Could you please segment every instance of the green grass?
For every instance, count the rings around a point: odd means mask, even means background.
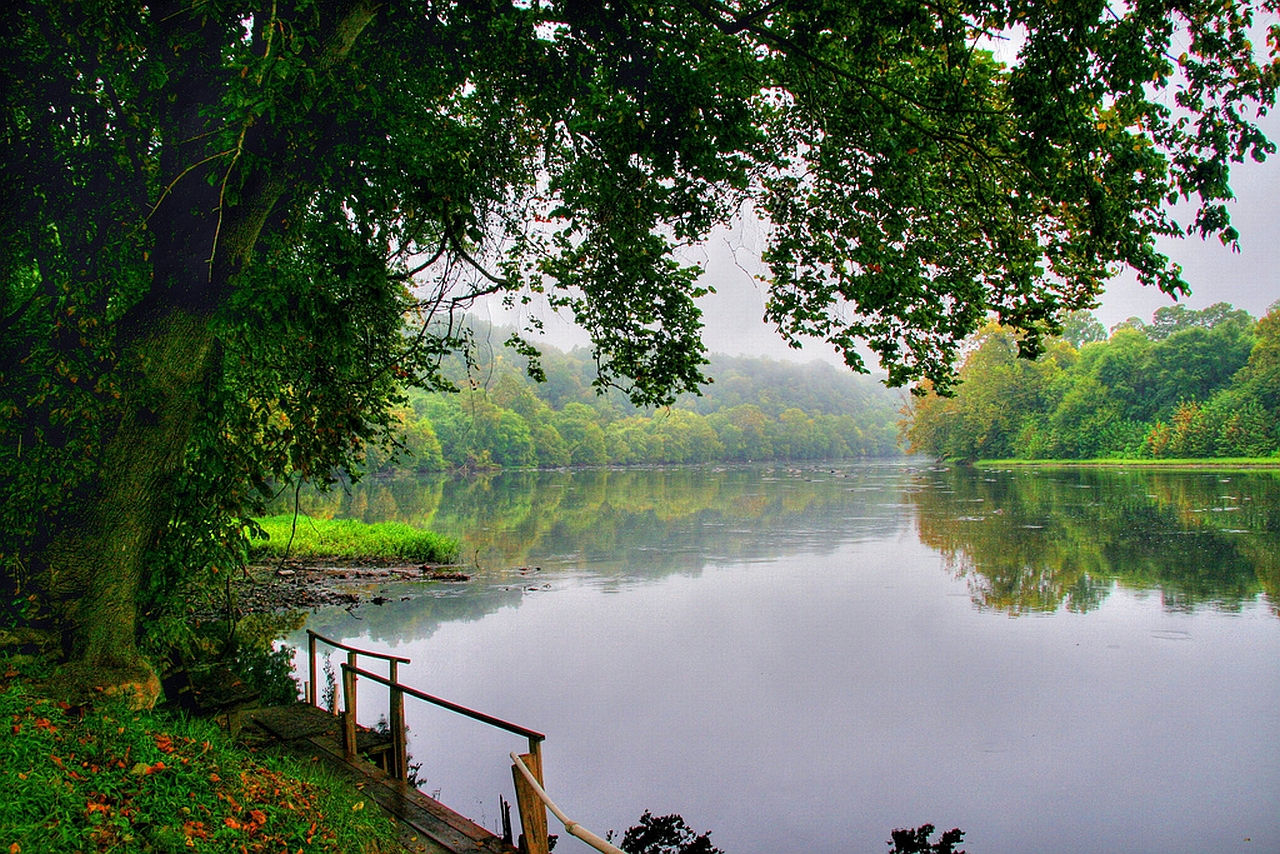
[[[1280,458],[1274,457],[1256,458],[1191,458],[1183,459],[1161,458],[1107,458],[1083,460],[1060,459],[1056,460],[997,459],[975,461],[974,466],[983,467],[1108,467],[1190,468],[1202,469],[1280,468]]]
[[[132,712],[120,704],[75,708],[33,695],[17,682],[0,691],[0,724],[6,728],[0,749],[0,852],[23,854],[106,851],[137,852],[329,852],[339,854],[391,850],[395,826],[372,801],[319,766],[246,751],[235,746],[211,723],[154,712]],[[18,675],[11,665],[0,663],[8,679]]]
[[[371,524],[356,520],[319,519],[299,515],[294,533],[295,516],[288,514],[262,518],[255,520],[268,536],[267,540],[255,540],[253,546],[254,556],[285,557],[287,548],[288,556],[311,558],[338,558],[346,560],[373,559],[400,559],[408,561],[430,563],[450,563],[457,559],[459,541],[401,523],[389,522]]]

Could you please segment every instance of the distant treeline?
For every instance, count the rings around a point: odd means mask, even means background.
[[[998,459],[1195,458],[1280,456],[1280,301],[1260,320],[1223,302],[1199,311],[1176,305],[1158,310],[1149,324],[1133,318],[1107,332],[1090,312],[1078,312],[1069,319],[1060,338],[1049,341],[1042,356],[1033,362],[1017,358],[1018,340],[1004,328],[991,324],[979,335],[960,372],[963,381],[953,398],[930,394],[915,400],[906,411],[905,433],[909,451],[951,459]]]
[[[868,458],[896,455],[902,393],[886,389],[875,380],[819,362],[803,365],[760,358],[714,356],[708,372],[714,379],[701,396],[685,395],[671,407],[653,411],[637,410],[621,392],[598,394],[592,384],[596,374],[592,354],[579,348],[567,353],[549,347],[542,350],[543,383],[528,379],[525,357],[497,348],[478,366],[476,357],[446,367],[458,392],[409,391],[408,404],[396,413],[401,423],[397,449],[375,448],[368,452],[367,469],[373,472],[521,467],[660,464]],[[481,340],[501,335],[482,332]]]

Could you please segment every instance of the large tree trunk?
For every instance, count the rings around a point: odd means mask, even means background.
[[[119,426],[102,450],[102,473],[79,518],[51,543],[46,555],[52,592],[59,599],[74,666],[68,674],[76,685],[134,690],[138,704],[154,703],[159,688],[154,673],[137,652],[137,601],[145,576],[145,555],[171,518],[175,492],[187,444],[201,406],[201,393],[214,362],[209,316],[175,308],[154,320],[124,354],[127,372]]]
[[[47,586],[63,623],[72,662],[63,673],[68,693],[88,688],[134,690],[141,706],[155,701],[159,688],[154,672],[138,652],[138,600],[147,578],[146,555],[173,517],[175,497],[185,455],[215,364],[214,319],[235,286],[281,198],[296,190],[309,162],[325,145],[318,125],[307,132],[282,132],[265,121],[244,123],[235,152],[211,150],[216,110],[225,88],[220,31],[179,3],[159,14],[157,56],[182,55],[169,76],[160,162],[165,193],[146,221],[155,238],[151,255],[152,291],[120,321],[118,373],[122,394],[112,427],[98,456],[98,476],[73,503],[80,509],[44,551]],[[342,60],[376,13],[376,0],[338,0],[326,6],[317,26],[316,53],[309,57],[320,81],[328,69]],[[222,191],[229,183],[239,188],[234,203]]]

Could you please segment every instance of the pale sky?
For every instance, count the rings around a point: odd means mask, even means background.
[[[1227,302],[1260,318],[1280,296],[1280,153],[1262,164],[1250,162],[1233,166],[1231,184],[1238,198],[1229,205],[1234,225],[1241,234],[1238,254],[1214,240],[1203,241],[1196,237],[1161,242],[1159,248],[1183,266],[1183,274],[1193,292],[1181,302],[1196,310],[1218,302]],[[799,351],[789,349],[772,328],[763,322],[765,289],[752,275],[764,270],[758,259],[763,237],[759,223],[747,223],[736,229],[717,232],[706,244],[686,253],[686,261],[704,265],[703,282],[715,288],[716,293],[700,300],[705,322],[704,340],[712,353],[759,356],[805,362],[818,359],[841,363],[828,346],[816,341]],[[1156,289],[1139,287],[1131,273],[1123,273],[1108,286],[1095,313],[1108,329],[1132,316],[1148,322],[1159,307],[1174,304],[1172,299]],[[584,334],[562,319],[544,314],[548,342],[565,350],[588,342]],[[476,313],[496,324],[512,324],[518,320],[494,304],[478,306]],[[1280,116],[1272,115],[1263,124],[1271,139],[1280,141]]]
[[[1195,310],[1225,301],[1260,318],[1280,296],[1280,153],[1261,165],[1251,161],[1232,166],[1231,184],[1237,199],[1229,205],[1234,225],[1240,233],[1240,251],[1235,253],[1215,240],[1203,241],[1197,237],[1159,242],[1159,248],[1181,266],[1192,293],[1180,301]],[[736,229],[718,232],[703,246],[686,254],[686,261],[704,266],[703,281],[718,292],[699,301],[704,314],[704,340],[712,353],[760,356],[806,362],[818,358],[840,364],[840,358],[818,340],[798,351],[789,349],[763,320],[765,290],[752,276],[764,271],[758,256],[763,239],[759,223],[748,223]],[[1095,314],[1108,329],[1133,316],[1148,322],[1156,310],[1175,302],[1157,289],[1139,286],[1131,272],[1125,271],[1106,288]],[[542,312],[550,343],[565,349],[589,343],[584,334],[565,320]],[[478,307],[478,313],[497,324],[513,324],[520,320],[495,305]],[[990,45],[999,57],[1012,63],[1020,40],[1014,35],[1001,44]],[[1271,140],[1280,144],[1280,112],[1262,118],[1261,127]],[[1179,210],[1179,221],[1185,226],[1192,212]],[[1266,43],[1261,28],[1254,44]],[[878,368],[869,357],[868,366]],[[1258,26],[1272,21],[1260,19]]]

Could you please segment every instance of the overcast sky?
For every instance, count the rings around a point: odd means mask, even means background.
[[[1228,302],[1260,318],[1271,304],[1280,299],[1280,154],[1261,164],[1251,162],[1233,167],[1231,184],[1238,198],[1230,206],[1233,223],[1242,235],[1238,254],[1214,240],[1202,241],[1198,237],[1160,242],[1161,249],[1184,267],[1184,277],[1193,290],[1182,302],[1192,308],[1202,308],[1217,302]],[[734,230],[715,233],[704,246],[686,253],[686,260],[704,265],[704,282],[714,287],[717,293],[700,300],[706,328],[704,338],[710,352],[805,361],[819,359],[840,362],[828,347],[817,341],[800,351],[790,350],[763,320],[765,290],[752,276],[762,271],[758,255],[763,238],[761,225],[749,223]],[[1140,287],[1128,272],[1109,284],[1095,313],[1108,329],[1132,316],[1148,322],[1159,307],[1173,304],[1173,299],[1153,288]],[[564,349],[587,343],[585,336],[562,319],[545,316],[549,342]],[[492,306],[479,306],[476,313],[498,324],[511,324],[517,319]],[[1263,124],[1272,140],[1280,140],[1280,116],[1270,116]]]

